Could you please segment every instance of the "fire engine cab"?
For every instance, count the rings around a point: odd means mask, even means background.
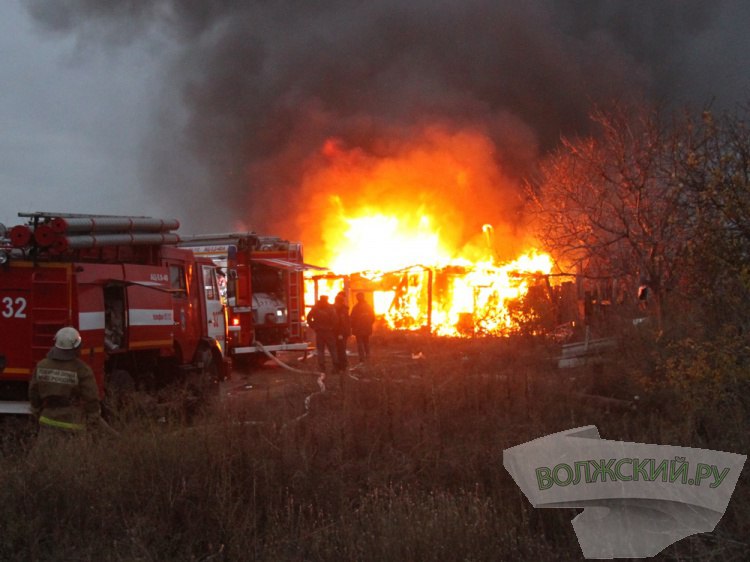
[[[211,259],[224,279],[225,287],[224,297],[227,305],[229,326],[228,349],[233,359],[250,359],[255,362],[265,360],[266,354],[281,351],[306,351],[309,345],[305,338],[304,313],[304,270],[317,267],[303,263],[302,245],[275,237],[258,235],[252,232],[183,236],[179,245],[193,250],[197,256]]]
[[[179,248],[178,221],[149,218],[38,212],[18,215],[28,219],[28,223],[0,230],[0,413],[19,413],[19,402],[27,400],[27,385],[36,363],[44,357],[53,343],[53,335],[63,326],[74,326],[82,335],[81,358],[93,368],[102,397],[114,377],[146,390],[159,388],[190,376],[210,385],[229,375],[232,363],[226,356],[226,313],[221,300],[215,265],[211,260],[198,257],[189,249]]]

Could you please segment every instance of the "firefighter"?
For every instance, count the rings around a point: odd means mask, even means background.
[[[98,428],[101,423],[99,393],[93,372],[87,364],[77,357],[82,340],[77,330],[71,327],[64,327],[57,332],[54,338],[54,345],[45,358],[38,363],[29,384],[29,397],[32,413],[39,423],[40,432],[50,432],[74,434],[90,429]]]
[[[316,337],[316,346],[318,366],[321,372],[325,372],[325,351],[327,347],[331,357],[335,368],[337,363],[336,346],[336,334],[338,323],[338,318],[334,306],[330,304],[326,295],[322,295],[317,302],[311,309],[307,316],[308,325],[315,331]]]
[[[352,332],[356,339],[359,359],[360,363],[366,362],[370,356],[370,344],[369,340],[373,330],[372,328],[375,318],[374,312],[371,306],[366,302],[364,293],[359,292],[356,296],[357,302],[351,312],[351,324]]]
[[[351,328],[349,310],[344,292],[339,292],[336,296],[334,302],[334,307],[336,311],[338,320],[336,335],[336,360],[337,358],[336,370],[342,373],[346,371],[348,365],[347,356],[347,346],[348,338],[351,334]]]

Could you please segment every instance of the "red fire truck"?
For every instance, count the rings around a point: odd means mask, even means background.
[[[152,389],[189,377],[209,385],[230,374],[231,362],[226,356],[226,313],[221,301],[215,265],[209,259],[196,257],[191,250],[177,247],[179,221],[139,217],[80,215],[38,212],[18,215],[29,220],[7,231],[0,230],[0,412],[19,412],[19,401],[26,401],[27,384],[36,362],[44,357],[53,343],[53,336],[62,326],[74,326],[82,335],[81,357],[93,368],[102,396],[112,380],[125,378],[139,388]]]
[[[323,269],[303,263],[302,245],[275,237],[258,235],[252,232],[211,234],[182,237],[179,246],[190,248],[200,257],[210,258],[225,278],[226,290],[224,296],[228,311],[229,337],[227,346],[232,359],[247,359],[251,362],[258,362],[267,358],[266,353],[275,353],[279,351],[306,351],[309,345],[305,337],[304,279],[303,274],[305,269]]]

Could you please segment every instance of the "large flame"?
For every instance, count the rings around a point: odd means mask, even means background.
[[[345,150],[331,139],[323,149],[324,163],[306,179],[306,189],[312,194],[310,212],[323,244],[307,246],[308,259],[331,270],[328,276],[315,275],[308,278],[306,300],[309,306],[323,293],[331,298],[340,291],[365,293],[383,322],[392,329],[427,329],[438,335],[504,334],[514,328],[507,304],[522,298],[536,279],[551,272],[552,262],[549,256],[536,250],[523,236],[509,235],[511,228],[502,218],[509,189],[497,165],[487,137],[475,132],[448,133],[440,130],[429,130],[420,141],[414,141],[387,158],[376,158],[355,150]],[[499,236],[488,222],[499,217]],[[513,251],[521,257],[506,258]]]
[[[379,214],[365,217],[343,219],[348,229],[342,233],[341,242],[329,265],[331,270],[341,273],[351,273],[361,271],[391,271],[419,264],[438,266],[449,262],[449,252],[441,246],[439,236],[432,227],[430,217],[423,215],[410,225],[397,217]]]
[[[332,296],[341,291],[369,293],[376,312],[389,328],[414,330],[428,328],[436,335],[451,336],[466,336],[478,334],[498,335],[510,332],[516,327],[507,304],[522,299],[532,283],[552,271],[552,261],[549,255],[532,250],[513,261],[497,265],[490,256],[484,261],[473,262],[460,256],[452,257],[442,245],[437,234],[429,230],[430,218],[423,216],[413,231],[400,224],[398,217],[379,215],[345,220],[350,228],[343,233],[341,249],[330,264],[333,275],[310,277],[307,288],[307,302],[312,303],[321,294]],[[485,224],[485,233],[492,228]]]

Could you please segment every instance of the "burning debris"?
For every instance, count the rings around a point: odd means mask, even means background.
[[[350,294],[361,292],[367,295],[384,328],[402,330],[423,330],[439,336],[503,335],[518,329],[518,320],[512,313],[510,303],[517,303],[528,294],[530,287],[547,282],[552,266],[551,257],[543,253],[529,252],[516,260],[502,264],[496,264],[491,260],[472,262],[464,258],[453,259],[446,262],[437,261],[424,254],[422,262],[397,269],[384,268],[379,270],[349,271],[340,269],[323,275],[310,275],[307,279],[306,302],[315,302],[320,294],[334,294],[342,290]],[[394,263],[399,263],[404,257],[394,253]],[[345,263],[345,256],[339,255],[339,263]],[[408,238],[403,245],[408,245]]]

